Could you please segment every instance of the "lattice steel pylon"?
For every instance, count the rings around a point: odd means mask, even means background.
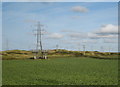
[[[43,25],[42,26],[38,20],[37,29],[37,35],[36,33],[37,37],[36,44],[37,42],[36,48],[36,52],[37,50],[36,54],[36,58],[43,58],[43,53],[42,40],[42,29],[41,28]]]

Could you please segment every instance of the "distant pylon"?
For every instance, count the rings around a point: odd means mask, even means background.
[[[83,47],[84,54],[85,56],[86,47],[84,44]]]
[[[58,49],[59,45],[57,43],[56,47],[56,51],[58,51]]]
[[[101,52],[104,52],[104,49],[102,45],[101,48]]]
[[[6,50],[9,50],[9,42],[7,38],[6,41]]]

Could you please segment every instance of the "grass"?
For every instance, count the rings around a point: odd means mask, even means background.
[[[99,59],[83,58],[70,57],[68,58],[54,58],[46,60],[28,60],[3,60],[3,85],[117,85],[118,69],[118,60],[103,60]]]

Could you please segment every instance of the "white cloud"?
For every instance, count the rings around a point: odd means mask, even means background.
[[[95,39],[85,39],[81,41],[83,42],[81,43],[94,43],[92,44],[99,42]]]
[[[118,26],[116,25],[108,24],[103,26],[100,28],[100,29],[92,33],[88,33],[88,37],[93,39],[106,38],[118,38]]]
[[[99,30],[94,33],[99,34],[103,34],[101,35],[105,34],[103,35],[108,34],[118,34],[118,26],[110,24],[108,24],[103,26],[99,29]]]
[[[88,37],[87,33],[84,32],[74,31],[74,29],[71,30],[65,29],[60,32],[62,32],[66,33],[66,35],[72,39],[87,38]]]
[[[105,38],[117,38],[119,36],[117,35],[100,35],[93,33],[88,33],[88,37],[92,39],[96,39]]]
[[[81,32],[72,32],[67,35],[70,36],[72,38],[86,38],[87,36],[85,33]]]
[[[64,29],[65,30],[61,30],[61,32],[69,33],[74,32],[76,32],[74,30]]]
[[[81,17],[79,16],[72,16],[72,19],[79,19]]]
[[[55,39],[59,39],[63,38],[63,35],[59,33],[52,33],[48,35],[48,38]]]
[[[88,37],[92,39],[98,39],[99,38],[96,34],[92,33],[88,33]]]
[[[76,7],[72,7],[71,10],[75,12],[88,12],[88,9],[86,7],[80,6],[74,6]]]

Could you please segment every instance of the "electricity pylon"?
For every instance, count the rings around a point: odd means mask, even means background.
[[[36,53],[36,58],[43,58],[43,53],[44,55],[43,51],[42,42],[42,31],[43,31],[41,27],[44,25],[41,25],[39,21],[38,22],[37,27],[37,31],[36,35],[37,37],[36,44],[37,42],[36,49],[37,52]]]
[[[84,44],[83,47],[84,54],[85,56],[86,47]]]
[[[58,51],[58,49],[59,45],[57,43],[56,47],[56,51]]]
[[[101,52],[104,52],[104,49],[102,45],[101,48]]]
[[[111,49],[113,48],[109,47],[109,56],[111,53]]]
[[[6,41],[6,50],[9,50],[9,42],[7,38]]]
[[[93,45],[92,47],[91,45],[91,54],[94,55]]]

